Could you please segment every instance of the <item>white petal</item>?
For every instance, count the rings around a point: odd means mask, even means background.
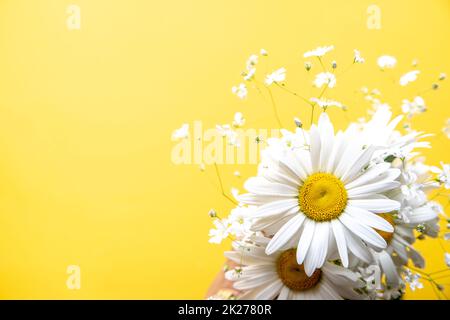
[[[344,267],[348,267],[349,262],[348,257],[347,245],[346,243],[344,231],[342,224],[337,220],[332,220],[331,223],[333,229],[333,233],[335,238],[339,254],[342,263]]]
[[[283,286],[283,282],[282,284],[281,280],[277,279],[278,280],[268,285],[255,296],[255,300],[271,300],[275,298],[280,292],[280,291]]]
[[[384,250],[377,254],[377,256],[380,262],[382,269],[386,276],[387,283],[394,286],[398,285],[398,282],[400,278],[397,272],[396,266],[395,265],[390,255]]]
[[[298,205],[298,200],[296,199],[284,199],[286,200],[281,200],[273,202],[268,203],[257,208],[253,214],[252,213],[252,217],[257,218],[261,218],[276,215],[282,214],[287,212]]]
[[[376,229],[379,230],[392,233],[394,231],[394,227],[386,220],[378,215],[357,207],[347,206],[345,212],[351,216],[357,221],[362,224],[364,224]]]
[[[306,217],[302,213],[295,216],[285,224],[283,226],[274,236],[269,243],[265,250],[266,254],[270,255],[285,245],[299,230],[302,224]]]
[[[387,245],[386,241],[375,231],[372,228],[359,223],[353,218],[349,215],[344,212],[339,218],[339,219],[349,231],[356,235],[364,241],[378,248],[384,249]]]
[[[268,195],[292,197],[298,196],[298,189],[290,186],[278,183],[273,183],[268,181],[264,178],[260,177],[251,177],[245,182],[244,187],[249,192],[256,194],[264,195]]]
[[[346,238],[346,242],[348,246],[348,249],[357,257],[367,263],[369,263],[371,259],[367,246],[358,238],[353,235],[350,231],[346,231],[345,234]]]
[[[381,213],[385,213],[400,209],[400,203],[396,201],[388,199],[353,199],[355,200],[350,200],[348,201],[348,205],[355,207],[357,207],[368,210],[372,212]]]
[[[277,299],[280,300],[287,300],[289,295],[290,289],[288,287],[284,286],[281,289],[280,293]]]
[[[315,229],[315,224],[314,220],[306,219],[301,236],[298,243],[296,256],[297,258],[297,262],[298,264],[302,264],[308,252],[308,250],[311,244]]]
[[[258,287],[259,286],[275,281],[278,279],[276,272],[272,273],[266,273],[256,276],[251,277],[236,281],[234,284],[234,288],[238,290],[246,290]]]
[[[391,164],[389,163],[384,162],[374,166],[366,171],[360,176],[351,182],[345,185],[347,189],[351,189],[363,185],[376,178],[381,174],[385,172],[390,168]]]
[[[351,181],[357,177],[357,176],[364,167],[368,165],[377,147],[369,146],[361,152],[361,154],[357,157],[356,161],[353,161],[348,164],[348,169],[341,178],[345,184]]]
[[[312,168],[314,172],[315,172],[319,171],[321,143],[320,134],[315,125],[313,125],[310,130],[310,135],[311,139],[310,146],[310,152]]]
[[[348,197],[355,197],[368,194],[375,193],[382,193],[399,187],[400,183],[396,181],[389,181],[385,182],[379,182],[372,184],[365,185],[349,190],[348,191]]]
[[[316,225],[313,239],[304,264],[305,272],[310,277],[316,269],[319,268],[324,264],[327,253],[328,247],[330,226],[330,222],[323,222],[319,223],[316,223]]]
[[[318,127],[320,134],[321,145],[320,158],[320,165],[319,167],[320,171],[324,171],[327,169],[328,163],[330,159],[330,155],[333,149],[334,131],[333,125],[329,119],[328,115],[324,112],[320,115]]]

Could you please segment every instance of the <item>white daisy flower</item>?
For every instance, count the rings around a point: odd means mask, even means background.
[[[268,56],[268,54],[267,50],[266,50],[263,48],[260,49],[260,54],[263,56]]]
[[[387,55],[382,55],[384,56],[380,56],[377,60],[377,63],[378,65],[381,69],[394,68],[397,62],[397,60],[395,57]]]
[[[237,86],[233,86],[232,89],[232,93],[239,97],[241,99],[247,98],[248,90],[245,84],[243,83],[242,83]]]
[[[178,129],[174,130],[174,131],[172,134],[172,139],[175,140],[185,139],[189,137],[189,124],[184,124]]]
[[[249,70],[253,68],[253,67],[257,65],[258,61],[258,56],[256,54],[252,54],[247,60],[246,65],[247,70]]]
[[[286,70],[283,66],[282,68],[276,70],[272,73],[267,75],[265,79],[265,83],[268,87],[269,86],[273,83],[278,83],[284,81],[286,76]]]
[[[418,74],[420,74],[420,71],[418,70],[414,70],[409,72],[408,72],[402,76],[401,77],[399,81],[399,82],[401,86],[405,86],[410,83],[416,80],[417,80]]]
[[[355,49],[354,50],[354,63],[361,63],[361,64],[365,62],[365,60],[361,55],[359,50]]]
[[[246,265],[236,269],[228,271],[225,276],[228,280],[234,281],[233,288],[245,292],[239,299],[252,300],[316,300],[323,299],[328,300],[361,299],[365,297],[354,290],[362,288],[364,284],[359,275],[347,269],[328,262],[324,263],[323,267],[316,270],[310,275],[306,274],[303,265],[296,263],[296,249],[289,249],[275,252],[270,255],[266,255],[264,246],[233,243],[234,251],[225,252],[225,256],[236,263]],[[260,237],[260,243],[267,243],[268,239]]]
[[[325,55],[325,54],[334,49],[334,46],[332,45],[330,46],[317,47],[316,49],[309,51],[305,52],[303,56],[304,58],[313,57],[321,57]]]
[[[326,113],[321,113],[318,126],[313,125],[308,133],[304,132],[311,150],[283,148],[279,145],[269,145],[262,155],[269,167],[257,177],[248,179],[244,186],[249,193],[240,196],[241,202],[259,206],[254,215],[253,230],[262,230],[268,235],[274,235],[266,249],[267,254],[271,254],[278,250],[298,245],[297,260],[299,264],[304,263],[306,273],[310,275],[324,264],[327,258],[336,254],[336,245],[343,265],[348,267],[348,250],[365,261],[369,260],[366,244],[378,249],[386,249],[387,243],[373,228],[392,233],[394,227],[377,214],[398,210],[401,204],[381,194],[388,190],[399,187],[399,182],[395,181],[401,170],[391,169],[389,163],[371,164],[371,160],[377,148],[366,144],[360,137],[353,126],[343,132],[334,133],[334,128]],[[301,133],[297,139],[303,139]]]
[[[245,118],[244,118],[242,113],[240,112],[236,112],[234,116],[233,123],[232,122],[233,127],[237,127],[238,128],[244,126],[245,122]]]
[[[229,230],[229,223],[227,219],[217,219],[213,221],[215,228],[210,229],[209,234],[210,239],[209,240],[210,243],[219,244],[230,235]]]
[[[250,81],[254,77],[256,72],[256,68],[253,67],[253,68],[248,69],[246,73],[245,71],[243,74],[243,79],[246,81]]]
[[[317,74],[314,81],[313,82],[314,85],[319,88],[323,86],[323,85],[327,85],[329,88],[333,88],[336,84],[336,78],[334,74],[329,72],[323,72],[318,74]]]
[[[325,110],[329,107],[337,107],[342,109],[346,109],[345,108],[340,102],[333,100],[322,98],[319,99],[314,97],[309,99],[311,100],[310,101],[316,104]]]

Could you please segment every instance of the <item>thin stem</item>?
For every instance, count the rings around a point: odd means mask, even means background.
[[[217,176],[219,181],[221,192],[223,196],[234,204],[237,205],[238,203],[233,199],[225,193],[222,181],[217,164],[218,163],[214,163],[215,168]]]
[[[297,97],[302,100],[309,105],[312,105],[312,103],[307,99],[302,96],[291,90],[290,90],[283,85],[278,84],[280,83],[275,82],[275,83],[278,87],[291,94]]]
[[[266,87],[270,97],[274,114],[277,122],[280,128],[283,128],[283,126],[279,117],[277,108],[272,92],[269,87]]]
[[[310,125],[312,126],[314,119],[314,113],[315,107],[317,104],[317,102],[313,102],[315,103],[311,104],[312,109],[311,116],[311,120]],[[319,101],[321,99],[328,87],[328,85],[326,85],[322,90],[318,97]]]

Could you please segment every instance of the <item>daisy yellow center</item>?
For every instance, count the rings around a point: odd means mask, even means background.
[[[392,233],[375,229],[375,230],[386,242],[388,244],[390,243],[393,237],[394,233]],[[388,222],[395,228],[394,219],[392,215],[392,214],[387,213],[383,213],[378,215]]]
[[[283,284],[290,289],[296,291],[301,291],[309,289],[315,286],[319,281],[321,277],[321,270],[319,269],[315,270],[313,274],[309,278],[305,273],[303,265],[298,265],[296,257],[296,249],[289,249],[281,254],[277,261],[277,272]]]
[[[320,222],[333,220],[339,217],[347,205],[347,192],[344,185],[341,180],[331,174],[325,173],[316,173],[309,176],[299,190],[299,204],[302,211],[308,218]]]

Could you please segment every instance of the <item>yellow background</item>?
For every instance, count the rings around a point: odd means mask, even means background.
[[[432,83],[441,71],[450,73],[450,5],[448,0],[413,1],[409,0],[383,1],[350,0],[334,1],[228,1],[60,0],[0,0],[0,298],[138,298],[201,298],[223,261],[222,252],[230,245],[215,246],[207,243],[211,222],[206,214],[212,206],[224,215],[231,207],[219,194],[212,167],[202,174],[195,165],[174,165],[171,161],[171,132],[183,123],[201,119],[205,128],[231,121],[234,112],[242,111],[247,119],[247,127],[275,127],[271,109],[253,91],[244,103],[231,94],[230,87],[239,82],[246,58],[263,47],[269,51],[268,70],[284,66],[288,69],[288,84],[309,97],[317,93],[310,88],[312,78],[304,72],[302,53],[319,45],[335,44],[336,48],[325,60],[336,59],[340,67],[351,63],[354,48],[359,48],[368,61],[344,74],[329,96],[347,103],[351,109],[345,114],[331,111],[338,128],[364,114],[368,106],[355,91],[364,85],[381,89],[385,98],[397,111],[403,98],[409,98]],[[450,90],[445,81],[441,90],[424,94],[430,111],[413,122],[417,129],[439,132],[449,114]],[[397,77],[410,69],[411,60],[417,58],[422,72],[418,81],[405,88],[392,85],[376,67],[375,58],[382,54],[392,54],[399,59],[398,67],[389,74]],[[275,90],[283,121],[291,127],[292,117],[308,118],[309,110],[292,97]],[[443,253],[435,241],[420,243],[431,271],[444,267]],[[448,143],[442,135],[433,139],[434,149],[426,152],[429,162],[449,161]],[[232,176],[236,166],[224,166],[221,170],[226,188],[241,186],[243,178],[255,172],[255,166],[239,167],[244,177],[240,179]],[[81,30],[68,31],[66,8],[70,3],[81,7]],[[367,7],[373,2],[381,8],[381,30],[367,29]],[[81,290],[67,290],[67,265],[79,265],[81,269]],[[428,287],[407,297],[434,298],[432,290]]]

